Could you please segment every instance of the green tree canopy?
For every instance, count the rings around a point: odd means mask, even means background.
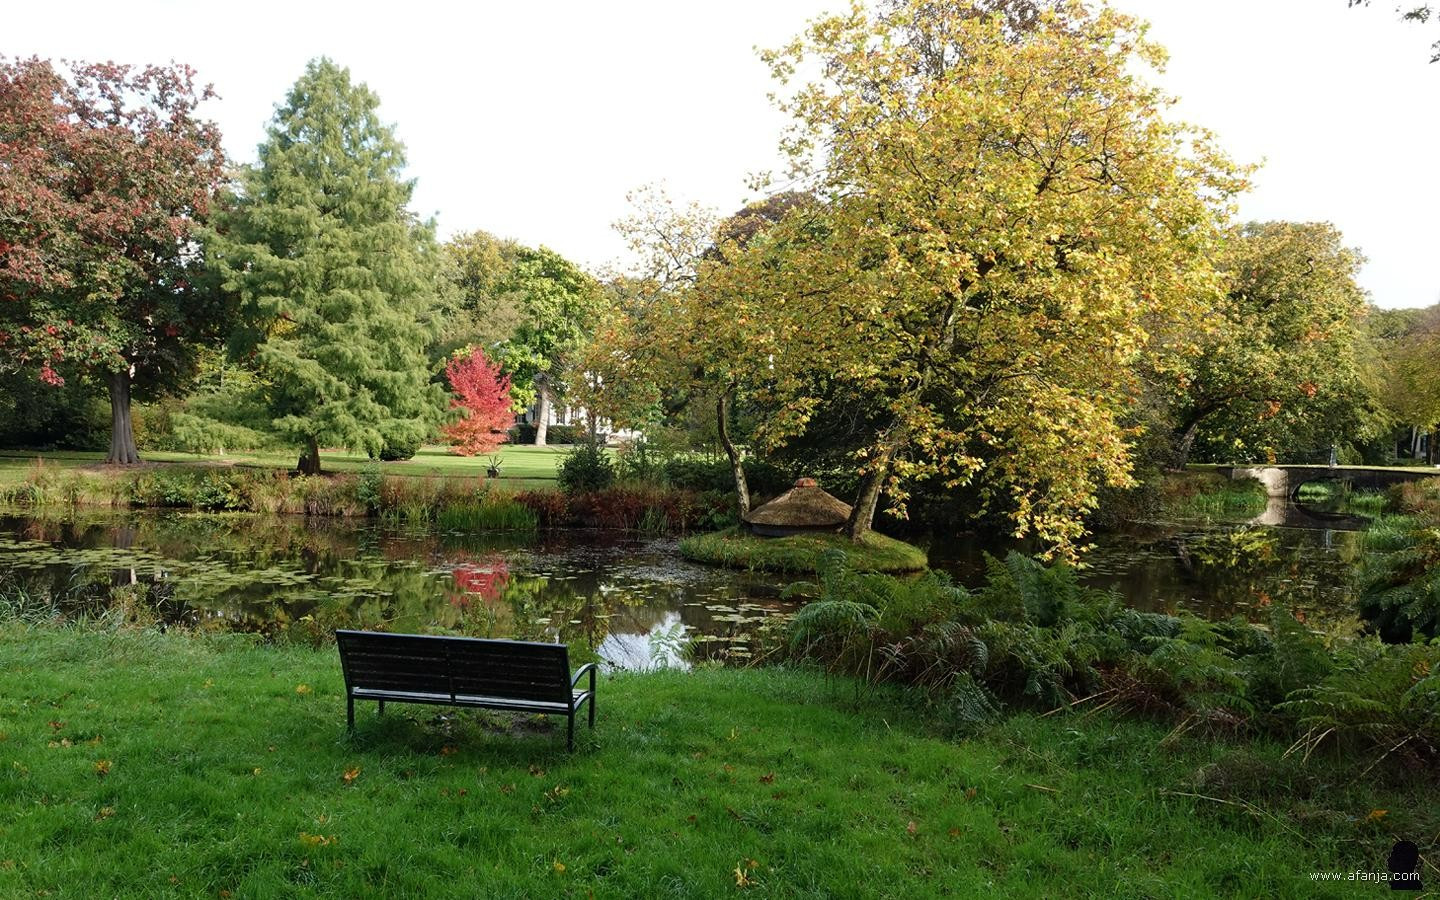
[[[496,352],[506,371],[512,376],[513,396],[521,407],[535,401],[537,411],[535,444],[545,445],[550,404],[555,396],[565,396],[575,363],[599,322],[605,297],[593,278],[576,265],[551,249],[521,247],[515,252],[514,263],[504,280],[502,290],[517,300],[521,318],[511,338],[500,345]]]
[[[442,246],[449,263],[449,275],[455,286],[452,307],[446,311],[442,340],[447,350],[460,349],[470,345],[491,348],[512,338],[523,317],[520,299],[514,291],[511,277],[522,246],[513,241],[499,238],[484,231],[473,231],[454,236]]]
[[[419,222],[407,208],[414,184],[402,178],[404,152],[392,129],[378,118],[378,97],[333,61],[322,59],[311,62],[278,111],[259,150],[259,164],[242,172],[240,197],[210,242],[227,283],[241,298],[245,326],[232,339],[232,349],[258,372],[269,429],[302,450],[301,471],[319,471],[318,447],[336,445],[376,455],[386,447],[416,445],[431,433],[447,405],[443,387],[433,381],[427,346],[437,335],[432,312],[446,286],[432,225]]]
[[[1212,457],[1230,460],[1314,453],[1324,446],[1362,437],[1372,413],[1370,396],[1362,377],[1358,347],[1368,302],[1354,278],[1364,258],[1344,244],[1340,232],[1328,223],[1269,222],[1247,224],[1234,235],[1221,259],[1229,290],[1224,298],[1204,319],[1188,324],[1187,333],[1200,350],[1175,376],[1175,465],[1184,465],[1197,441]]]

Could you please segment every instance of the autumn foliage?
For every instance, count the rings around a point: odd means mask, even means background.
[[[137,461],[128,408],[132,378],[147,388],[169,388],[192,371],[197,347],[220,340],[226,324],[226,304],[195,286],[195,232],[207,217],[220,188],[224,163],[218,128],[198,115],[197,108],[214,93],[196,82],[190,67],[71,63],[60,67],[41,59],[0,59],[0,269],[0,366],[57,387],[72,373],[110,381],[115,428],[109,460],[120,464]]]
[[[492,451],[505,441],[507,429],[513,421],[510,377],[501,373],[499,364],[490,362],[478,347],[466,355],[453,358],[444,371],[454,393],[451,406],[462,411],[462,417],[441,430],[457,454],[469,456]]]

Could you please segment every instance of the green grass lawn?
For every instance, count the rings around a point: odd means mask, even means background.
[[[505,445],[498,452],[501,457],[501,481],[508,486],[519,488],[554,486],[558,464],[570,448],[565,446],[544,447]],[[426,446],[411,460],[378,463],[387,475],[484,477],[489,463],[486,456],[464,457],[452,454],[446,447]],[[203,454],[163,451],[148,451],[141,454],[146,463],[205,465],[229,465],[294,469],[299,453],[264,452],[260,453]],[[70,467],[99,465],[106,455],[102,452],[70,451],[0,451],[0,481],[20,481],[38,457],[46,464]],[[322,470],[338,472],[355,471],[374,463],[367,456],[336,451],[321,451]]]
[[[1278,761],[1282,747],[1195,738],[1164,745],[1165,727],[1095,716],[1016,717],[967,741],[946,740],[923,729],[905,705],[856,695],[852,684],[788,670],[704,670],[602,678],[598,728],[572,756],[549,727],[427,707],[392,706],[382,720],[362,704],[356,736],[345,736],[342,685],[335,651],[251,646],[247,641],[147,632],[0,626],[0,896],[113,897],[485,896],[490,897],[945,896],[1354,896],[1354,885],[1318,886],[1311,870],[1375,870],[1397,834],[1428,845],[1437,831],[1435,792],[1424,784],[1366,787],[1352,766]]]

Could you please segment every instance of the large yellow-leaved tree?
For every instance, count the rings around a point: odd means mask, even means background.
[[[705,328],[687,330],[699,356],[724,355],[728,379],[745,384],[767,412],[757,440],[774,447],[800,434],[825,397],[845,396],[876,425],[855,453],[864,475],[848,532],[856,539],[870,529],[882,490],[902,509],[908,484],[934,478],[954,487],[971,482],[1012,517],[1016,535],[1034,534],[1053,551],[1070,555],[1084,534],[1083,518],[1101,484],[1123,485],[1130,481],[1129,436],[1120,420],[1135,396],[1133,371],[1163,323],[1201,315],[1222,293],[1212,262],[1242,175],[1204,135],[1166,118],[1167,99],[1141,76],[1165,62],[1136,19],[1070,2],[1019,23],[999,9],[903,0],[874,15],[857,4],[849,13],[817,20],[792,44],[763,55],[784,88],[778,103],[794,120],[783,146],[792,163],[791,186],[815,197],[743,243],[722,241],[699,269],[691,300]]]

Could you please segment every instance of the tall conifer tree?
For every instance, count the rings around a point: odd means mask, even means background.
[[[240,295],[245,323],[232,340],[232,349],[255,368],[263,382],[270,429],[302,449],[299,466],[303,473],[319,472],[319,446],[339,446],[376,455],[386,446],[416,445],[429,434],[446,408],[443,388],[433,380],[426,346],[436,337],[432,314],[442,283],[432,224],[419,222],[407,208],[414,182],[400,177],[405,164],[404,147],[377,115],[378,97],[364,84],[353,83],[348,70],[324,58],[311,62],[275,116],[259,152],[259,164],[242,172],[240,197],[211,242],[228,286]]]

